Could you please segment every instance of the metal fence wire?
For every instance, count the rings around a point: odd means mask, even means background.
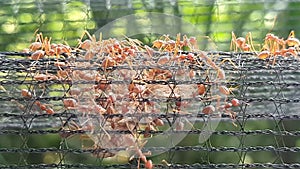
[[[282,1],[268,0],[238,1],[212,0],[214,1],[190,0],[55,0],[51,1],[37,0],[12,1],[4,0],[0,2],[0,50],[6,52],[0,52],[0,168],[139,168],[192,168],[300,168],[300,134],[299,127],[300,89],[299,55],[269,57],[265,59],[258,59],[257,52],[221,52],[229,50],[233,30],[238,38],[251,32],[255,49],[261,48],[265,35],[270,32],[286,38],[291,30],[295,30],[296,38],[300,26],[298,21],[299,9],[299,0]],[[196,50],[192,47],[181,51],[168,45],[158,49],[151,41],[153,37],[139,37],[143,43],[153,47],[144,46],[138,41],[128,38],[123,41],[108,39],[112,33],[126,34],[136,24],[136,30],[144,29],[145,23],[122,23],[102,36],[106,36],[102,42],[94,42],[92,51],[82,42],[78,46],[78,39],[84,31],[94,32],[108,23],[120,17],[141,12],[156,12],[178,16],[196,26],[204,36],[208,36],[200,46],[201,50]],[[55,51],[43,47],[44,52],[32,46],[35,31],[52,37],[51,42],[69,44],[54,45]],[[183,34],[185,24],[175,29]],[[47,45],[50,40],[44,37],[43,45]],[[31,43],[30,49],[18,52],[28,47]],[[194,45],[189,41],[189,47]],[[79,47],[75,49],[68,46]],[[298,48],[293,51],[298,53]]]
[[[297,139],[300,134],[298,127],[299,115],[298,111],[299,105],[299,61],[293,57],[288,58],[278,57],[274,66],[272,59],[266,60],[257,59],[254,53],[211,52],[205,55],[214,59],[216,64],[228,59],[232,60],[219,65],[226,75],[226,81],[222,81],[217,72],[211,69],[202,52],[194,53],[195,61],[178,64],[162,64],[161,58],[174,55],[166,52],[155,52],[150,60],[146,53],[137,53],[135,59],[118,65],[105,65],[105,57],[89,60],[80,59],[84,53],[76,52],[65,59],[47,58],[36,60],[28,59],[29,53],[1,52],[1,61],[1,125],[1,168],[118,168],[145,167],[145,163],[137,164],[138,159],[143,157],[138,152],[144,153],[148,159],[153,159],[154,167],[162,168],[299,168],[299,148]],[[225,108],[233,98],[239,99],[239,105]],[[149,77],[152,70],[160,70],[164,76]],[[232,94],[228,95],[220,87],[231,88]],[[200,93],[199,85],[204,85],[206,90]],[[192,76],[187,75],[192,71],[196,73]],[[97,79],[89,78],[90,73]],[[214,110],[206,108],[213,105]]]

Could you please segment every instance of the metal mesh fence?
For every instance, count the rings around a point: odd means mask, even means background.
[[[127,15],[143,12],[158,12],[179,16],[197,26],[205,36],[212,37],[209,41],[205,37],[199,48],[210,50],[206,53],[198,50],[177,51],[169,50],[167,45],[164,50],[153,50],[129,38],[121,42],[122,52],[106,48],[107,52],[77,49],[60,46],[64,51],[58,54],[58,48],[51,54],[48,50],[43,58],[39,55],[33,55],[35,49],[28,52],[0,52],[0,168],[147,168],[152,161],[154,168],[300,168],[299,129],[299,64],[298,55],[288,57],[276,56],[262,60],[257,57],[257,52],[220,52],[229,49],[232,30],[238,37],[252,31],[255,49],[259,47],[266,34],[271,31],[283,37],[287,37],[290,30],[294,29],[296,33],[299,26],[297,21],[299,1],[187,1],[157,0],[141,1],[132,0],[122,1],[113,0],[51,1],[0,1],[0,12],[1,17],[0,40],[1,51],[19,51],[29,46],[34,40],[33,33],[36,29],[52,36],[52,42],[67,42],[72,46],[77,46],[77,40],[84,30],[95,31],[114,19]],[[129,33],[132,25],[136,25],[136,30],[143,29],[143,23],[122,23],[104,36]],[[148,45],[154,37],[138,38]],[[181,32],[186,29],[182,26],[175,32]],[[113,39],[104,42],[115,45]],[[165,21],[157,20],[158,25]],[[118,44],[112,48],[120,48]],[[210,46],[211,40],[215,44]]]
[[[134,133],[137,138],[150,138],[144,147],[138,147],[144,152],[150,152],[155,155],[150,157],[157,168],[263,168],[299,168],[299,148],[297,144],[299,115],[298,110],[299,99],[297,91],[299,85],[298,78],[298,62],[294,57],[286,58],[277,57],[276,65],[272,65],[272,60],[265,60],[257,59],[253,53],[236,53],[216,52],[206,54],[212,58],[216,58],[215,62],[219,63],[223,60],[230,59],[234,64],[226,62],[220,66],[226,73],[226,81],[218,82],[212,78],[216,75],[212,70],[208,73],[209,67],[190,64],[183,68],[197,71],[195,78],[184,78],[177,74],[180,68],[169,65],[162,66],[163,70],[169,70],[176,79],[158,79],[135,81],[131,79],[112,79],[108,77],[118,77],[124,71],[139,75],[144,70],[150,70],[159,65],[143,65],[126,63],[116,66],[108,67],[104,70],[98,67],[95,71],[101,73],[108,71],[105,79],[89,81],[82,77],[75,77],[74,72],[81,71],[91,71],[83,65],[101,63],[100,60],[87,61],[78,58],[81,54],[77,53],[77,59],[59,60],[61,67],[57,66],[57,59],[28,60],[25,53],[17,53],[7,52],[1,54],[1,148],[2,168],[95,168],[99,167],[116,168],[124,168],[137,167],[136,159],[127,160],[128,155],[121,152],[134,151],[130,148],[141,145],[130,142],[117,141],[117,138],[132,139],[129,135]],[[136,85],[155,86],[162,88],[157,94],[153,87],[151,96],[135,97],[117,97],[123,93],[117,90],[120,86],[125,93],[129,92],[132,84]],[[81,90],[86,89],[91,83],[93,88],[102,87],[101,96],[97,95],[95,102],[106,109],[105,113],[95,109],[88,96],[82,95],[78,98],[77,88],[81,86]],[[233,97],[239,99],[241,104],[237,107],[232,108],[234,114],[219,108],[217,113],[208,114],[204,110],[205,106],[220,104],[220,106],[230,101]],[[148,130],[141,125],[151,124],[142,118],[147,118],[154,123],[158,118],[164,122],[164,127],[158,128]],[[225,96],[213,85],[223,85],[229,88],[234,88],[233,95]],[[74,73],[72,82],[67,77],[58,78],[57,72],[70,70]],[[200,96],[193,95],[199,84],[205,84],[207,93]],[[133,100],[137,103],[149,103],[148,108],[144,105],[135,105],[131,111],[121,106],[130,104]],[[114,112],[108,112],[109,98],[115,94]],[[120,127],[125,118],[128,125],[135,121],[138,128]],[[112,124],[113,119],[117,119],[119,127],[107,127],[104,123]],[[170,53],[156,53],[153,58],[160,58]],[[220,102],[213,99],[213,95],[219,95],[223,97]],[[205,61],[200,54],[194,54],[199,62]],[[76,98],[76,105],[65,101],[71,98]],[[218,127],[214,129],[213,122],[221,119]],[[176,144],[177,140],[173,136],[185,138]],[[174,143],[161,144],[165,141],[174,141]],[[205,134],[212,134],[209,138],[205,140]],[[105,140],[106,135],[110,136],[110,142]],[[115,154],[120,157],[109,160]],[[83,66],[69,66],[73,63]],[[144,167],[144,163],[140,163],[139,167]],[[166,89],[168,96],[163,96]],[[157,140],[150,140],[158,135]],[[62,62],[70,64],[63,66]],[[207,129],[207,124],[213,125]],[[166,140],[165,135],[171,136]],[[45,72],[46,78],[41,76]],[[191,123],[195,127],[188,127]],[[211,81],[206,81],[209,76]],[[48,138],[53,141],[47,142]],[[204,71],[206,76],[202,77]],[[99,124],[104,124],[99,128]],[[202,136],[204,141],[200,141]],[[162,138],[158,137],[163,134]]]

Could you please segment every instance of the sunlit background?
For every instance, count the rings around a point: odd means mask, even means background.
[[[290,30],[295,30],[297,35],[300,27],[297,16],[299,15],[299,2],[291,1],[283,1],[269,0],[265,1],[257,0],[250,1],[242,0],[235,1],[219,0],[165,0],[161,1],[155,0],[126,0],[122,1],[114,0],[55,0],[51,1],[41,0],[36,1],[30,0],[16,0],[12,1],[8,0],[4,0],[0,2],[0,21],[1,25],[0,30],[0,51],[19,51],[27,47],[30,42],[34,41],[34,32],[38,30],[47,36],[51,36],[54,41],[60,42],[65,41],[72,46],[77,45],[77,40],[82,34],[86,30],[92,33],[107,23],[122,16],[144,12],[156,12],[175,15],[181,17],[186,21],[196,25],[198,29],[202,31],[203,36],[209,36],[216,45],[219,50],[229,50],[229,44],[231,37],[231,31],[234,31],[237,36],[245,36],[248,32],[252,32],[255,45],[258,49],[263,42],[263,39],[266,33],[272,32],[281,37],[287,38]],[[120,28],[110,31],[126,34],[127,23],[120,23]],[[136,23],[137,28],[142,23]],[[207,49],[204,44],[203,49]]]

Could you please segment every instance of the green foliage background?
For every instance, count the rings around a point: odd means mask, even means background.
[[[231,37],[231,31],[234,31],[237,36],[244,36],[251,31],[257,47],[261,44],[266,33],[271,32],[276,34],[280,37],[287,37],[291,29],[295,30],[297,35],[300,26],[297,21],[299,2],[295,1],[291,2],[287,1],[282,2],[273,0],[265,1],[254,1],[240,0],[236,1],[218,0],[183,0],[173,1],[145,0],[129,0],[119,1],[113,0],[108,5],[105,0],[61,0],[63,1],[53,0],[52,1],[40,0],[36,1],[32,0],[13,1],[3,0],[0,3],[0,51],[18,51],[27,47],[34,39],[34,32],[38,30],[47,36],[51,36],[55,42],[67,41],[71,46],[77,45],[77,40],[82,34],[86,30],[92,33],[107,23],[113,20],[126,15],[144,12],[156,12],[175,15],[181,17],[186,21],[196,25],[202,32],[204,36],[209,36],[216,45],[218,50],[229,50],[229,44]],[[122,23],[121,29],[111,30],[122,34],[126,34],[126,24],[133,24],[131,23]],[[201,49],[206,49],[205,44]]]
[[[290,30],[296,30],[296,37],[300,31],[299,14],[300,2],[278,1],[273,0],[263,1],[231,0],[233,1],[221,0],[179,0],[172,4],[167,1],[163,1],[155,0],[151,1],[139,0],[132,0],[131,8],[127,1],[113,1],[109,10],[105,0],[94,1],[72,0],[55,0],[51,1],[43,0],[24,0],[20,1],[16,0],[1,0],[0,5],[0,51],[20,51],[25,48],[28,48],[31,42],[35,40],[34,32],[38,30],[46,36],[51,36],[54,42],[67,42],[71,47],[77,44],[77,40],[82,34],[86,30],[93,32],[107,23],[122,16],[130,14],[145,12],[157,12],[176,15],[195,25],[203,32],[203,36],[209,36],[216,45],[216,50],[220,50],[229,51],[232,30],[238,36],[245,36],[248,32],[252,32],[255,46],[258,49],[261,44],[266,33],[272,32],[280,37],[287,37]],[[158,163],[163,159],[180,163],[247,163],[262,162],[264,163],[299,162],[300,155],[296,153],[275,153],[270,151],[261,153],[231,152],[216,153],[210,152],[184,152],[178,153],[173,156],[167,153],[152,159]],[[300,145],[300,140],[293,137],[278,138],[277,136],[271,135],[262,137],[260,136],[250,135],[248,136],[227,137],[225,136],[213,136],[206,142],[202,145],[209,147],[213,146],[216,147],[220,146],[233,147],[282,145],[292,147]],[[78,138],[72,138],[66,143],[61,143],[61,138],[56,135],[39,136],[35,135],[30,136],[0,135],[0,148],[16,147],[17,148],[22,147],[25,141],[28,147],[36,148],[66,146],[76,148],[80,147],[80,143],[77,142]],[[0,156],[0,164],[52,163],[59,161],[58,154],[51,153],[19,155],[7,153],[2,153]],[[284,124],[284,129],[273,121],[249,121],[243,124],[244,128],[239,127],[235,127],[229,122],[223,122],[219,125],[217,130],[252,130],[256,129],[291,130],[295,130],[299,129],[299,125],[296,120]],[[65,162],[72,163],[87,163],[96,164],[100,161],[88,155],[70,155],[66,154]],[[197,145],[197,136],[192,135],[183,140],[181,145]],[[121,30],[111,30],[123,33],[127,30],[125,22]],[[208,49],[205,45],[201,49]]]

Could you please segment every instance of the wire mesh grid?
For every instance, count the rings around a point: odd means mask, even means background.
[[[299,61],[293,57],[288,58],[278,57],[274,66],[272,59],[266,60],[257,59],[254,53],[236,53],[218,52],[206,53],[210,57],[216,57],[215,63],[219,63],[229,58],[233,63],[225,62],[219,66],[226,72],[226,81],[212,80],[216,73],[202,75],[210,69],[204,65],[200,67],[193,63],[183,68],[196,71],[194,78],[180,76],[180,66],[127,63],[117,66],[103,67],[104,60],[83,60],[79,57],[82,53],[72,53],[78,58],[70,57],[66,59],[47,58],[36,61],[27,59],[28,53],[2,52],[1,57],[1,143],[1,155],[4,160],[0,168],[95,168],[99,167],[116,168],[125,168],[138,167],[134,159],[125,161],[115,158],[110,161],[105,160],[117,155],[126,159],[128,155],[120,155],[120,152],[135,151],[129,148],[137,145],[131,142],[116,141],[117,138],[132,139],[133,128],[127,127],[131,122],[138,119],[138,123],[135,132],[138,136],[145,138],[155,138],[158,134],[185,137],[176,144],[174,137],[168,141],[175,141],[167,145],[159,143],[166,141],[159,138],[150,144],[140,148],[142,152],[151,152],[156,156],[150,157],[158,168],[288,168],[299,168],[299,149],[296,139],[300,133],[297,127],[299,116],[298,110],[299,102],[298,92],[299,82]],[[218,108],[218,113],[209,114],[203,111],[203,107],[211,105],[217,106],[217,102],[213,98],[215,84],[234,88],[232,96],[224,96],[224,103],[234,97],[240,100],[241,104],[233,109],[236,114],[232,114]],[[119,87],[128,92],[132,84],[136,86],[141,85],[157,85],[162,88],[157,95],[152,88],[153,95],[132,98],[115,96],[114,107],[114,112],[108,112],[109,98],[119,90],[112,91],[108,86]],[[168,70],[176,79],[154,79],[150,80],[126,79],[122,71],[133,74],[142,76],[142,70],[151,70],[158,67],[162,70]],[[95,102],[106,109],[105,113],[94,109],[95,104],[89,100],[90,96],[78,98],[77,87],[83,90],[92,85],[93,89],[99,87],[105,95],[94,97]],[[74,72],[79,70],[89,74],[92,69],[99,73],[106,72],[105,80],[83,80],[87,77],[75,77]],[[148,118],[153,124],[156,118],[162,120],[167,128],[162,128],[149,130],[140,126],[149,124],[144,118]],[[148,109],[140,105],[135,105],[132,113],[121,104],[131,107],[127,104],[133,100],[137,103],[150,103]],[[54,77],[58,71],[72,70],[73,81],[64,76],[58,78]],[[199,84],[207,85],[206,94],[196,97],[192,91],[196,91]],[[114,119],[118,119],[118,127],[95,127],[104,122],[110,122]],[[203,126],[218,119],[222,119],[217,128],[207,128]],[[47,139],[54,139],[50,146],[34,142],[34,140],[41,142]],[[171,53],[158,52],[153,55],[156,60]],[[147,53],[139,53],[136,62],[145,59]],[[207,140],[199,142],[204,133],[212,134]],[[173,86],[173,90],[164,97],[164,90]],[[204,59],[199,54],[195,53],[198,61],[202,63]],[[160,112],[152,112],[158,108],[151,109],[151,105],[159,106]],[[119,119],[127,119],[127,126],[122,128],[123,122]],[[70,98],[76,98],[76,106],[70,103]],[[96,63],[99,67],[84,66]],[[110,135],[110,141],[106,140],[105,135]],[[193,159],[188,163],[185,157]],[[76,63],[80,63],[83,67],[79,67]],[[138,166],[145,167],[144,163]],[[207,82],[208,75],[211,79]]]
[[[33,53],[1,52],[0,85],[1,89],[0,128],[0,168],[128,168],[145,167],[145,163],[138,164],[138,147],[143,153],[152,152],[146,158],[152,160],[155,168],[299,168],[299,131],[298,122],[299,116],[298,105],[300,100],[298,96],[299,78],[299,61],[293,57],[276,57],[275,65],[272,59],[261,60],[256,58],[254,53],[207,52],[207,56],[214,58],[226,75],[226,80],[218,80],[218,71],[212,69],[205,59],[200,53],[195,53],[197,64],[187,61],[187,65],[170,65],[142,64],[148,61],[143,59],[148,53],[138,53],[139,59],[116,66],[109,67],[110,61],[103,67],[103,60],[86,61],[78,59],[87,53],[77,51],[70,54],[62,54],[68,59],[47,58],[36,61],[28,59]],[[271,31],[284,37],[284,32],[300,28],[297,21],[299,0],[285,1],[191,1],[187,0],[141,1],[135,0],[119,1],[115,0],[47,1],[27,1],[1,1],[0,13],[1,17],[0,39],[2,51],[18,51],[27,47],[31,41],[34,30],[38,29],[46,34],[53,36],[52,41],[60,42],[64,40],[74,47],[83,30],[95,31],[111,21],[122,16],[142,12],[156,12],[176,15],[196,25],[204,35],[210,36],[216,45],[211,49],[205,40],[201,48],[215,50],[228,50],[232,31],[238,36],[252,31],[254,44],[260,44],[265,34]],[[112,98],[110,94],[116,92],[115,88],[134,91],[143,89],[148,86],[142,96]],[[100,93],[91,93],[96,97],[94,102],[90,95],[72,100],[78,89],[86,91],[98,85]],[[143,79],[151,69],[164,70],[163,76],[155,79]],[[131,24],[136,25],[137,30],[143,28],[143,23],[127,23],[119,24],[120,33],[128,32]],[[151,63],[157,63],[159,58],[173,55],[165,52],[156,52]],[[74,73],[99,74],[101,80],[87,80],[85,76]],[[202,109],[211,105],[217,108],[219,103],[221,108],[217,112],[210,114]],[[224,108],[234,97],[240,101],[240,105],[236,107]],[[101,107],[107,108],[115,98],[114,106],[110,113],[103,113]],[[232,93],[224,96],[219,90],[220,86],[228,87]],[[134,111],[132,105],[125,108],[116,102],[125,103],[135,100]],[[127,119],[118,123],[116,127],[103,125],[116,120]],[[200,85],[207,87],[202,95],[194,95],[200,92]],[[108,136],[112,139],[123,138],[123,140],[108,142]],[[80,110],[72,106],[73,102],[80,106]],[[128,109],[135,113],[119,113]],[[75,78],[69,79],[70,71]],[[106,34],[110,35],[116,30],[112,30]],[[233,63],[223,61],[229,58]],[[220,102],[213,96],[220,96]],[[148,145],[141,144],[148,139]],[[164,95],[164,90],[169,91],[168,95]],[[185,28],[177,28],[179,33]],[[151,86],[159,86],[156,91]],[[165,125],[158,127],[159,121]],[[131,125],[137,121],[142,124]],[[142,103],[147,103],[146,110]],[[148,94],[148,89],[154,90]],[[167,138],[160,135],[172,136]]]

